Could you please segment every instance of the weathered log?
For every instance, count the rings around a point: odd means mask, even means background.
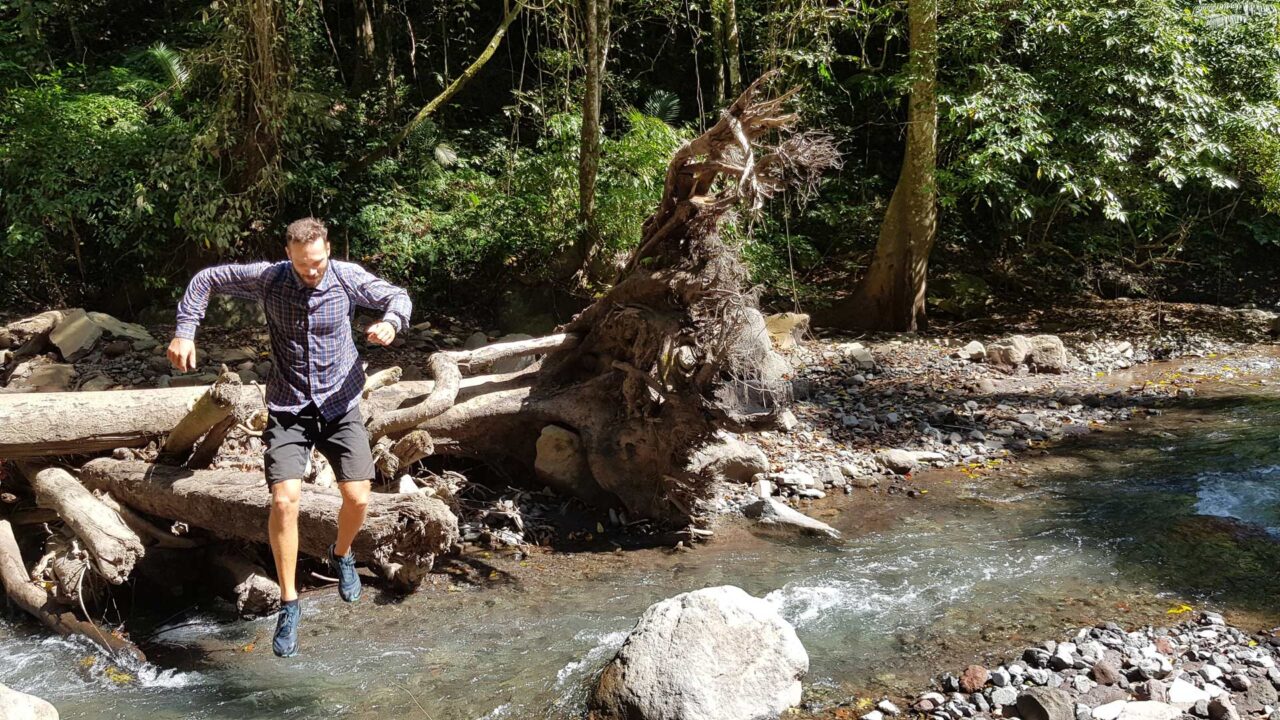
[[[117,512],[127,525],[141,537],[148,537],[155,546],[171,549],[191,549],[203,547],[206,543],[166,531],[156,525],[127,506],[121,504],[108,493],[101,493],[98,497],[99,501],[111,509]]]
[[[454,360],[461,370],[469,374],[474,374],[486,369],[499,360],[508,358],[539,354],[546,354],[553,351],[568,349],[577,345],[581,337],[575,334],[560,333],[552,335],[524,340],[495,343],[471,350],[457,351],[443,351],[437,354],[446,356]]]
[[[10,523],[6,521],[0,521],[0,578],[7,594],[17,605],[55,631],[64,636],[81,636],[117,657],[129,657],[139,661],[145,661],[145,655],[130,642],[92,623],[79,619],[74,613],[57,603],[46,590],[30,580]]]
[[[192,408],[170,432],[161,451],[162,455],[170,458],[185,459],[198,439],[204,435],[230,415],[240,395],[240,378],[233,373],[224,372],[219,378],[195,403]]]
[[[207,391],[206,387],[133,390],[91,393],[22,393],[0,394],[0,460],[93,454],[121,447],[139,447],[167,434],[182,420],[197,399]],[[435,385],[432,381],[399,382],[376,392],[365,402],[366,417],[416,401],[430,393]],[[483,393],[514,378],[528,375],[530,370],[508,375],[486,375],[464,378],[459,389],[459,399]],[[250,413],[264,409],[259,393],[243,393],[243,407]]]
[[[199,442],[196,448],[187,462],[188,467],[194,469],[204,469],[210,466],[230,431],[237,424],[238,420],[235,415],[230,413],[211,428]]]
[[[371,441],[376,442],[385,436],[411,429],[429,418],[439,414],[453,405],[457,397],[461,380],[461,376],[457,359],[443,353],[434,353],[427,362],[435,381],[435,385],[424,401],[402,409],[384,411],[370,418],[367,424]]]
[[[403,371],[399,366],[394,366],[371,374],[366,379],[365,385],[362,391],[362,397],[367,399],[373,392],[384,387],[397,383],[402,379]]]
[[[216,549],[210,554],[209,561],[213,570],[213,579],[220,594],[230,602],[235,603],[238,613],[243,617],[261,616],[278,609],[280,601],[280,591],[278,583],[261,567],[234,550],[225,547]]]
[[[138,536],[116,512],[102,503],[86,488],[65,470],[56,467],[40,468],[20,463],[20,468],[33,488],[38,505],[55,510],[81,542],[92,558],[93,566],[110,584],[120,585],[127,579],[135,564],[145,551]]]
[[[268,543],[267,524],[271,501],[260,474],[230,470],[195,470],[141,462],[103,458],[88,462],[81,470],[81,478],[89,487],[107,491],[126,504],[153,515],[178,520],[207,530],[221,537]],[[459,538],[456,518],[441,501],[420,496],[373,493],[365,521],[352,546],[358,560],[380,566],[398,565],[403,572],[393,580],[404,585],[415,585],[432,567],[437,556],[449,552]],[[300,552],[322,559],[336,534],[341,495],[336,491],[303,484],[299,518]]]

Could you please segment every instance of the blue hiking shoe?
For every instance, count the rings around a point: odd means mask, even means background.
[[[273,641],[273,650],[276,655],[283,658],[295,656],[298,651],[298,628],[300,620],[300,603],[297,599],[282,603],[277,622],[277,626]]]
[[[340,557],[335,554],[336,542],[328,550],[328,560],[330,567],[339,581],[339,593],[342,599],[347,602],[356,602],[361,595],[362,585],[355,566],[354,552],[350,552],[344,556]]]

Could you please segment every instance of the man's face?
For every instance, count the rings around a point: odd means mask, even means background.
[[[319,285],[327,269],[330,247],[327,240],[304,243],[291,242],[286,244],[286,253],[297,275],[302,283],[308,287],[314,288]]]

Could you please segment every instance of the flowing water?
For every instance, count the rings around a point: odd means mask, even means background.
[[[1087,623],[1111,620],[1129,625],[1175,619],[1183,603],[1222,609],[1247,622],[1275,624],[1280,615],[1280,438],[1280,393],[1266,386],[1223,386],[1191,407],[1058,447],[1050,456],[977,476],[943,471],[923,480],[932,490],[920,500],[858,492],[807,509],[847,533],[837,545],[779,542],[732,529],[692,553],[655,549],[617,553],[535,554],[527,559],[475,556],[483,583],[435,587],[400,600],[372,591],[356,606],[343,605],[332,590],[305,596],[301,656],[282,662],[269,653],[272,620],[237,621],[225,605],[208,604],[158,624],[147,648],[158,667],[114,668],[76,644],[54,638],[11,615],[0,621],[0,682],[54,701],[65,718],[567,718],[580,716],[589,680],[612,655],[645,607],[661,599],[702,587],[731,583],[771,601],[794,625],[812,660],[805,693],[816,702],[868,692],[905,692],[934,673]]]

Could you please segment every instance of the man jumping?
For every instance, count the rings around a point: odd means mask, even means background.
[[[266,478],[272,497],[268,530],[283,601],[272,646],[276,656],[287,657],[297,654],[300,608],[295,582],[301,485],[314,447],[333,465],[342,495],[336,541],[329,547],[328,562],[339,579],[339,594],[346,602],[355,602],[362,592],[351,545],[364,520],[375,469],[359,403],[365,380],[350,325],[355,305],[383,311],[383,319],[367,328],[369,342],[387,346],[408,323],[412,306],[406,291],[376,277],[356,264],[331,260],[326,226],[315,218],[305,218],[288,225],[285,241],[287,261],[214,266],[195,274],[178,306],[175,336],[167,351],[173,367],[183,372],[196,367],[195,333],[213,292],[262,302],[264,307],[274,359],[266,387],[269,421],[264,433]]]

